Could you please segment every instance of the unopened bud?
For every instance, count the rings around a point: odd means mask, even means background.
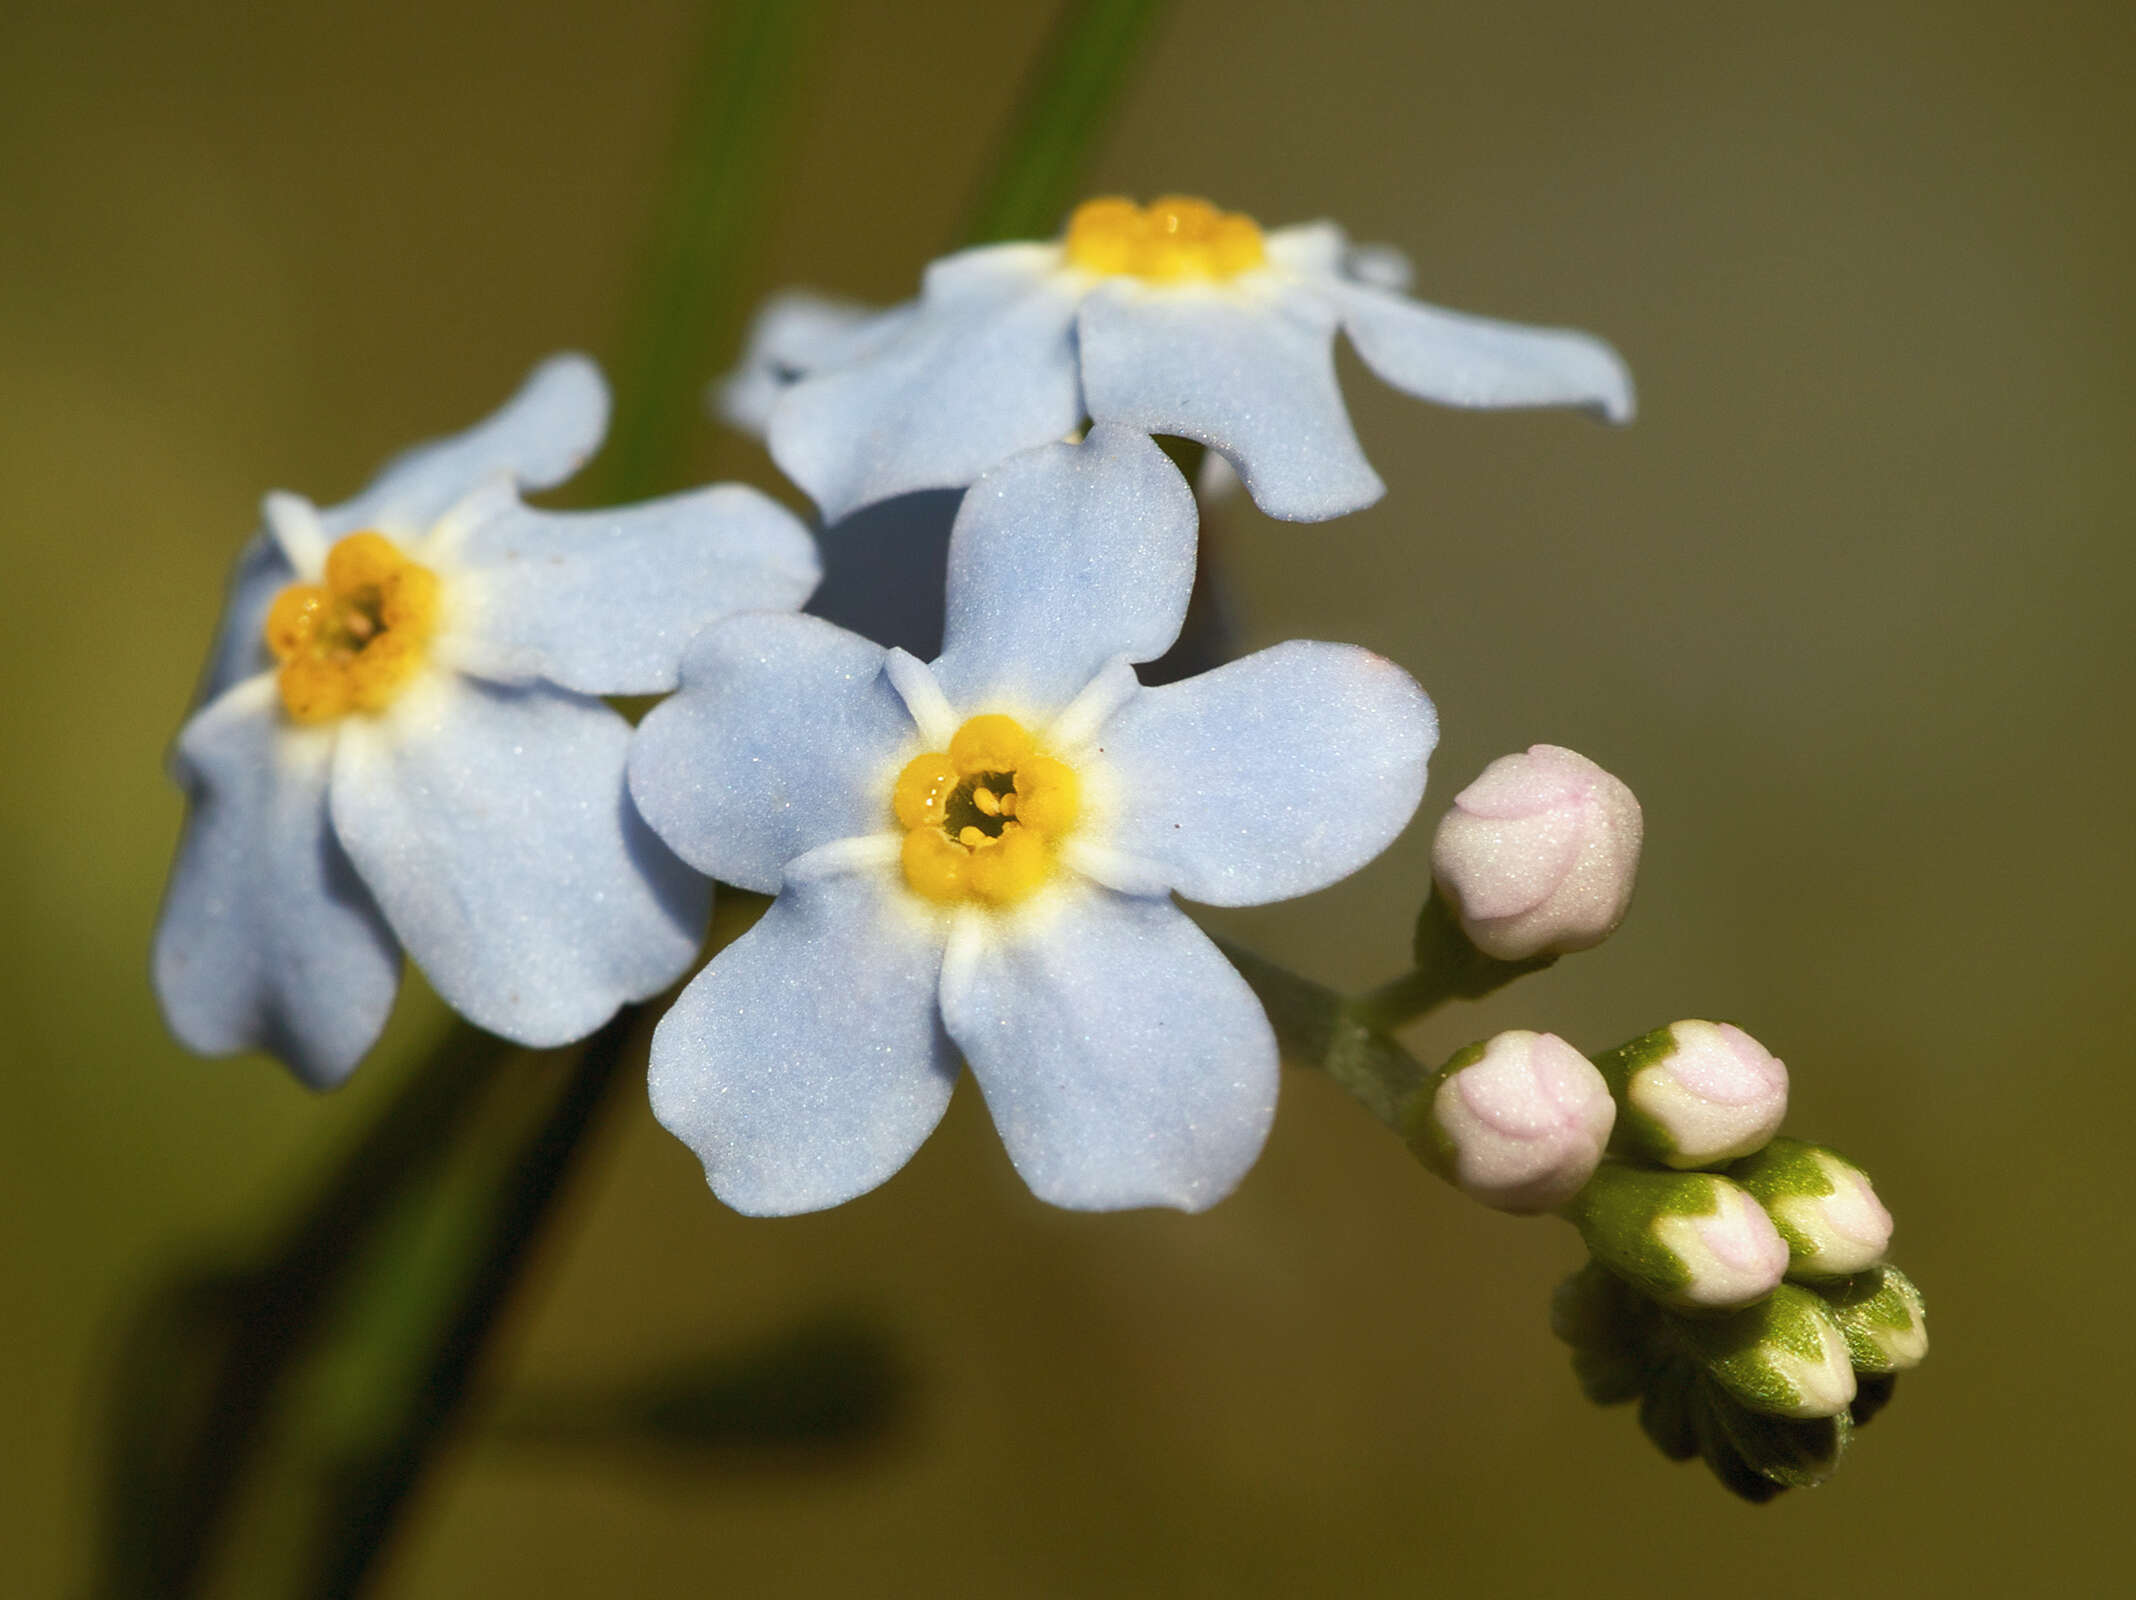
[[[1784,1120],[1789,1084],[1785,1066],[1751,1036],[1731,1024],[1686,1019],[1658,1029],[1596,1058],[1596,1064],[1623,1104],[1611,1145],[1615,1151],[1683,1169],[1717,1166],[1763,1148]]]
[[[1842,1277],[1879,1263],[1892,1235],[1893,1221],[1864,1172],[1834,1152],[1799,1140],[1778,1138],[1731,1169],[1731,1176],[1759,1200],[1788,1244],[1791,1275],[1808,1278]]]
[[[1433,849],[1434,877],[1457,910],[1463,928],[1476,947],[1500,961],[1517,961],[1589,948],[1604,939],[1623,917],[1630,901],[1641,846],[1642,820],[1640,804],[1626,785],[1592,761],[1566,748],[1539,744],[1520,754],[1499,758],[1459,795],[1438,828]]]
[[[1662,1172],[1607,1162],[1567,1210],[1594,1257],[1655,1300],[1678,1309],[1694,1311],[1737,1308],[1761,1299],[1778,1287],[1789,1263],[1788,1249],[1757,1202],[1728,1179],[1715,1174]]]
[[[1886,1265],[1860,1273],[1838,1283],[1819,1285],[1820,1292],[1844,1336],[1856,1371],[1865,1374],[1888,1374],[1908,1369],[1922,1362],[1928,1349],[1924,1300],[1914,1283],[1895,1267]]]
[[[1721,1317],[1680,1319],[1675,1326],[1683,1342],[1698,1355],[1708,1375],[1739,1404],[1762,1414],[1799,1419],[1829,1417],[1845,1411],[1856,1394],[1856,1381],[1848,1341],[1834,1313],[1816,1293],[1796,1285],[1782,1284],[1760,1303]]]
[[[1423,1105],[1425,1126],[1411,1130],[1411,1144],[1434,1168],[1472,1198],[1502,1211],[1528,1215],[1553,1210],[1573,1197],[1596,1171],[1617,1111],[1601,1074],[1581,1053],[1554,1035],[1511,1029],[1450,1059]]]

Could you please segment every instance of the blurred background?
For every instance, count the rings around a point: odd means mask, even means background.
[[[431,1477],[382,1584],[390,1595],[694,1593],[1339,1594],[1629,1595],[1714,1573],[1738,1596],[2110,1588],[2136,1457],[2127,1384],[2131,981],[2131,463],[2136,33],[2125,4],[1266,4],[1181,0],[1098,150],[1093,190],[1200,192],[1275,224],[1327,215],[1412,254],[1423,299],[1608,335],[1639,375],[1643,415],[1624,433],[1558,415],[1463,416],[1402,400],[1343,357],[1353,414],[1391,494],[1341,524],[1293,529],[1232,504],[1219,533],[1251,646],[1299,634],[1361,641],[1404,663],[1436,696],[1446,731],[1422,819],[1376,869],[1311,900],[1222,919],[1225,930],[1326,982],[1356,988],[1396,973],[1426,876],[1430,821],[1489,758],[1543,739],[1596,756],[1642,795],[1650,842],[1634,915],[1610,945],[1414,1030],[1426,1056],[1516,1023],[1599,1048],[1681,1015],[1739,1019],[1793,1068],[1795,1130],[1864,1162],[1900,1220],[1895,1255],[1928,1292],[1936,1350],[1830,1486],[1751,1509],[1581,1399],[1544,1318],[1550,1288],[1581,1256],[1567,1228],[1484,1213],[1441,1186],[1330,1083],[1293,1073],[1269,1152],[1239,1193],[1205,1218],[1048,1211],[1017,1182],[968,1083],[939,1135],[884,1189],[832,1213],[773,1224],[725,1213],[687,1152],[627,1093],[515,1307],[485,1407]],[[615,348],[705,8],[582,0],[225,6],[14,0],[0,17],[0,520],[10,618],[0,633],[0,984],[8,1107],[0,1122],[0,1535],[12,1593],[79,1593],[92,1571],[109,1368],[128,1314],[161,1273],[262,1239],[386,1101],[439,1014],[411,985],[384,1050],[343,1093],[315,1099],[267,1061],[196,1062],[163,1034],[145,980],[147,944],[181,809],[160,767],[215,621],[224,573],[269,487],[338,500],[402,444],[474,421],[552,348]],[[951,3],[833,6],[798,75],[748,297],[791,282],[894,300],[953,236],[1052,8]],[[885,1435],[858,1451],[678,1459],[535,1445],[495,1424],[519,1395],[740,1348],[815,1316],[859,1318],[890,1340],[911,1383]],[[778,482],[758,447],[704,424],[688,475]]]

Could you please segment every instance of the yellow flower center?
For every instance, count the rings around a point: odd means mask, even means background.
[[[264,626],[265,641],[279,662],[278,687],[285,710],[299,723],[324,723],[354,710],[377,711],[389,704],[424,663],[425,649],[437,623],[440,585],[435,572],[409,560],[383,534],[364,530],[338,540],[327,554],[323,584],[296,583],[284,589],[271,604]]]
[[[948,751],[924,753],[906,764],[895,785],[892,810],[906,832],[901,859],[906,883],[921,896],[945,904],[971,900],[999,907],[1021,901],[1043,885],[1053,872],[1058,843],[1073,827],[1080,809],[1080,779],[1072,767],[1039,751],[1031,735],[1011,717],[991,713],[968,719],[951,738]]]
[[[1227,279],[1265,264],[1266,256],[1262,231],[1251,217],[1223,211],[1205,200],[1189,196],[1161,196],[1145,207],[1120,197],[1095,198],[1080,205],[1071,216],[1065,235],[1065,253],[1071,265],[1096,273],[1134,276],[1160,283]]]

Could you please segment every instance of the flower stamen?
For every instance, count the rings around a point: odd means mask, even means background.
[[[298,723],[321,723],[355,710],[378,711],[389,705],[421,667],[438,619],[440,582],[433,571],[409,560],[383,534],[364,530],[337,541],[327,554],[323,584],[290,584],[272,602],[263,629],[267,645],[279,662],[278,687],[285,710]]]
[[[1011,717],[990,713],[968,719],[951,738],[948,751],[927,752],[912,759],[901,772],[892,793],[892,812],[906,832],[901,858],[907,884],[923,897],[945,904],[974,900],[997,906],[1019,902],[1041,887],[1052,874],[1058,842],[1073,827],[1080,809],[1080,780],[1072,767],[1038,752],[1031,734]]]
[[[1225,280],[1266,264],[1263,231],[1250,216],[1225,211],[1196,196],[1161,195],[1146,207],[1117,196],[1084,201],[1071,216],[1063,242],[1069,264],[1094,273],[1132,276],[1159,283]]]

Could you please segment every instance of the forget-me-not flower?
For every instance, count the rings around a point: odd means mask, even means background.
[[[1131,664],[1160,656],[1178,633],[1194,575],[1196,520],[1191,491],[1154,443],[1130,429],[1098,425],[1082,445],[1056,444],[1013,457],[967,493],[951,542],[944,651],[931,666],[809,616],[738,617],[705,630],[684,657],[681,689],[642,723],[631,752],[631,786],[643,815],[687,861],[719,879],[777,896],[763,920],[694,980],[655,1031],[650,1074],[655,1114],[702,1158],[713,1190],[742,1212],[782,1215],[835,1205],[880,1184],[905,1163],[944,1113],[963,1056],[1019,1171],[1041,1199],[1080,1209],[1211,1205],[1234,1188],[1264,1143],[1277,1091],[1277,1041],[1247,984],[1171,898],[1238,906],[1280,900],[1330,885],[1375,857],[1412,817],[1437,729],[1431,704],[1404,671],[1352,646],[1292,641],[1168,687],[1142,688]]]
[[[316,1087],[339,1082],[377,1038],[397,988],[403,946],[451,1006],[481,1027],[527,1045],[558,1045],[588,1034],[625,1002],[655,993],[685,971],[700,943],[709,890],[650,834],[625,792],[628,722],[595,696],[672,689],[684,642],[701,623],[742,609],[798,607],[818,578],[807,532],[777,504],[747,488],[722,486],[617,510],[559,514],[524,507],[517,491],[562,482],[598,444],[607,420],[606,386],[589,360],[569,355],[544,363],[505,407],[478,427],[399,456],[357,498],[324,510],[289,494],[268,496],[265,528],[241,557],[198,709],[179,734],[173,764],[190,806],[153,950],[154,985],[174,1034],[203,1054],[268,1049]]]
[[[861,320],[833,301],[777,303],[720,404],[745,424],[770,402],[767,436],[773,457],[834,522],[861,505],[917,489],[964,486],[1011,453],[1068,436],[1087,419],[1200,441],[1228,458],[1263,511],[1287,520],[1325,520],[1370,505],[1385,489],[1363,454],[1336,383],[1333,346],[1338,327],[1383,380],[1417,397],[1465,407],[1577,406],[1626,422],[1634,409],[1632,381],[1613,349],[1584,333],[1511,324],[1434,308],[1399,292],[1407,269],[1390,251],[1352,251],[1339,228],[1325,222],[1264,232],[1249,218],[1188,197],[1164,197],[1143,208],[1121,198],[1086,201],[1058,241],[979,246],[933,263],[918,299]]]

